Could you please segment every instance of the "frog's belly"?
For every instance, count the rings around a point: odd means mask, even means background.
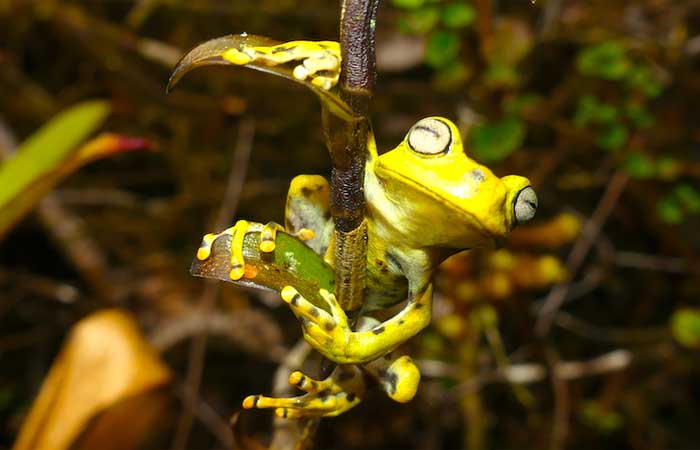
[[[395,305],[407,299],[408,291],[408,283],[406,279],[403,275],[391,272],[385,268],[369,266],[367,270],[366,291],[364,309],[367,312],[385,309]]]

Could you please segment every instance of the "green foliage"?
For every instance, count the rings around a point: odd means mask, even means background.
[[[415,9],[419,8],[425,4],[425,0],[391,0],[392,5],[398,8],[407,9]]]
[[[581,413],[581,417],[583,422],[590,427],[603,434],[608,434],[617,431],[624,424],[623,416],[617,412],[610,409],[599,402],[594,400],[584,403]]]
[[[476,12],[472,6],[466,3],[452,3],[445,6],[442,12],[442,23],[448,28],[453,28],[455,29],[464,28],[472,24],[476,18]]]
[[[682,308],[675,311],[671,317],[670,322],[670,326],[672,334],[676,341],[686,347],[696,349],[700,348],[700,308]]]
[[[642,179],[652,179],[656,174],[656,166],[651,158],[644,154],[640,153],[633,153],[628,155],[623,165],[625,172],[633,178]]]
[[[509,116],[499,121],[477,125],[469,132],[469,142],[471,150],[479,161],[486,163],[499,162],[506,158],[521,146],[525,137],[526,129],[525,125],[522,120],[515,116]]]
[[[434,29],[440,20],[440,9],[433,6],[428,6],[417,10],[412,10],[404,12],[399,18],[398,27],[400,31],[406,34],[421,35],[427,34]]]
[[[17,151],[16,155],[0,166],[0,237],[27,212],[60,180],[78,166],[86,161],[76,161],[78,146],[103,123],[110,111],[109,104],[101,101],[92,101],[79,104],[59,114],[26,140]]]
[[[684,182],[674,186],[673,190],[667,195],[662,198],[657,204],[657,212],[660,218],[665,222],[671,224],[680,224],[689,215],[695,216],[700,215],[700,189]]]
[[[631,67],[631,63],[627,57],[625,48],[621,43],[614,41],[608,41],[585,48],[578,56],[576,64],[577,68],[582,74],[603,79],[616,81],[621,80],[627,75]]]
[[[454,61],[459,52],[461,44],[459,37],[456,33],[449,31],[436,31],[431,34],[428,39],[425,58],[426,63],[432,67],[436,68],[445,67]]]

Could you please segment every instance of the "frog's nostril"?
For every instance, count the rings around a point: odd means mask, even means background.
[[[536,193],[532,187],[529,186],[524,188],[516,195],[513,207],[514,207],[515,224],[520,225],[526,223],[534,217],[538,206],[538,201]]]

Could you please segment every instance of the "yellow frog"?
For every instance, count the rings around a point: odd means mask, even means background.
[[[390,397],[399,402],[409,401],[415,394],[420,378],[418,369],[408,356],[393,351],[428,325],[431,319],[434,271],[445,258],[462,250],[493,245],[504,238],[514,227],[532,220],[537,208],[537,196],[526,178],[512,175],[500,178],[467,156],[457,126],[445,118],[429,117],[416,122],[398,147],[379,156],[373,135],[369,135],[364,187],[368,227],[367,284],[362,315],[356,331],[351,328],[347,317],[332,293],[322,290],[320,294],[327,304],[327,310],[315,306],[290,286],[283,287],[281,295],[301,323],[305,339],[319,352],[339,365],[326,380],[314,380],[298,372],[292,373],[289,381],[307,394],[292,398],[273,398],[257,395],[247,397],[242,404],[246,408],[274,408],[280,417],[335,416],[355,406],[365,393],[363,370],[375,377]],[[208,259],[215,239],[224,234],[232,236],[231,280],[239,280],[244,276],[243,239],[247,232],[261,232],[260,251],[274,252],[276,231],[282,230],[298,236],[333,265],[332,224],[329,209],[329,184],[322,176],[300,175],[292,181],[288,194],[284,226],[240,221],[222,233],[206,235],[196,257],[201,260]],[[329,59],[328,52],[337,52],[336,48],[325,43],[321,46],[299,41],[281,45],[298,50],[299,45],[310,50],[290,58],[285,50],[275,53],[276,46],[243,52],[230,50],[227,59],[237,64],[247,64],[254,58],[274,64],[297,60],[308,61],[308,55]],[[327,67],[340,65],[326,62],[322,64],[307,63],[312,69],[300,75],[323,78],[317,83],[324,86],[336,77]],[[372,312],[393,306],[406,300],[408,304],[397,314],[382,323],[370,316]]]

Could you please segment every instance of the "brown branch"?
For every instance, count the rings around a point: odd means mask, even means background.
[[[375,82],[375,23],[379,0],[344,0],[342,4],[340,31],[340,40],[342,59],[340,78],[340,93],[342,98],[350,107],[354,116],[352,120],[346,120],[335,115],[326,108],[323,112],[324,131],[333,166],[331,176],[331,210],[335,225],[335,246],[336,294],[342,307],[351,315],[361,307],[363,301],[364,279],[366,260],[366,225],[364,221],[365,203],[363,187],[367,140],[370,132],[368,113]]]

